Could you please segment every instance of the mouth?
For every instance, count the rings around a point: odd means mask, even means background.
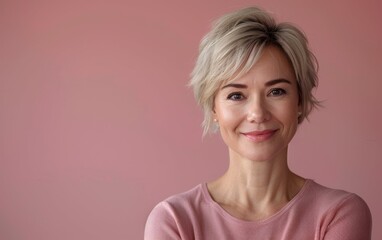
[[[261,131],[254,131],[242,133],[245,136],[250,140],[254,142],[262,142],[267,140],[271,138],[278,130],[278,129],[273,130],[271,129],[267,130]]]

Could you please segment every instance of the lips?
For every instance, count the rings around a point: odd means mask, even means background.
[[[243,133],[244,137],[245,136],[250,140],[256,142],[260,142],[265,141],[269,139],[279,130],[275,129],[277,130],[268,129],[270,130],[256,131],[254,131]]]

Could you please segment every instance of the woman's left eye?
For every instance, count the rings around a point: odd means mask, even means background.
[[[286,91],[284,89],[278,88],[276,89],[272,89],[269,94],[269,95],[274,96],[280,96],[286,94]]]

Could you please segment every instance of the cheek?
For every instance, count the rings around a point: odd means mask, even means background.
[[[240,121],[243,115],[243,111],[242,109],[235,106],[225,106],[225,107],[217,109],[216,114],[217,112],[217,117],[221,126],[227,126],[234,125]]]
[[[281,119],[282,117],[285,126],[289,128],[292,131],[297,128],[298,122],[298,107],[294,105],[289,105],[291,106],[286,107],[283,109]]]

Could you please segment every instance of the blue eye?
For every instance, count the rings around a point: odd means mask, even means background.
[[[269,95],[274,96],[281,96],[286,94],[286,91],[285,90],[280,88],[275,88],[277,89],[272,89],[269,94]]]
[[[244,99],[244,97],[242,93],[234,92],[236,93],[232,93],[227,96],[227,99],[235,101],[238,101]]]

